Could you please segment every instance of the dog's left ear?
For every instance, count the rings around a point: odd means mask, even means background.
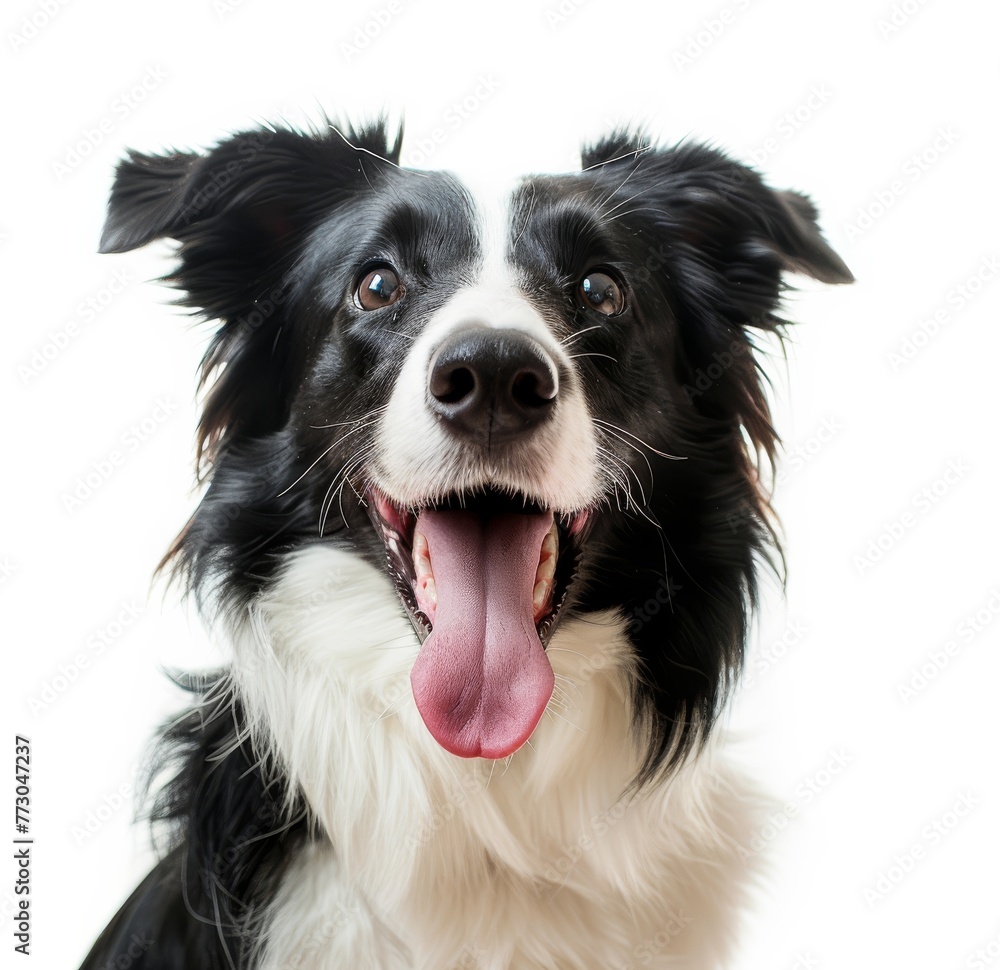
[[[828,283],[848,283],[854,279],[849,269],[821,235],[813,203],[799,193],[771,190],[754,170],[709,147],[687,143],[671,148],[650,147],[641,134],[618,132],[583,153],[583,167],[598,184],[604,206],[656,249],[649,256],[670,296],[678,321],[682,355],[680,374],[692,408],[705,419],[743,427],[756,447],[772,457],[777,439],[771,421],[753,332],[780,333],[786,322],[779,315],[785,272],[798,272]],[[641,198],[641,204],[627,205],[619,216],[619,199]],[[732,362],[720,368],[719,359]]]
[[[854,281],[853,275],[842,259],[823,238],[817,224],[818,214],[816,208],[808,198],[794,191],[769,191],[764,188],[765,209],[762,214],[765,219],[765,230],[773,241],[777,252],[784,260],[788,269],[810,276],[822,282],[833,284],[850,283]],[[777,208],[773,215],[766,212],[768,194]]]
[[[766,273],[768,268],[798,272],[827,283],[852,283],[851,271],[823,237],[817,224],[817,211],[808,198],[796,192],[770,190],[757,172],[706,146],[684,143],[668,150],[650,146],[642,134],[619,131],[583,151],[582,164],[611,189],[609,201],[621,191],[634,195],[641,185],[643,198],[657,206],[656,227],[689,246],[691,253],[715,268],[745,266]]]

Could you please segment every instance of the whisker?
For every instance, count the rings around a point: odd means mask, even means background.
[[[535,206],[536,194],[534,184],[531,184],[531,195],[529,203],[528,211],[526,215],[521,229],[515,241],[512,249],[512,253],[516,253],[518,245],[528,225]]]
[[[584,357],[602,357],[612,361],[616,364],[618,364],[618,360],[610,355],[594,352],[587,352],[568,356],[571,359],[576,359]]]
[[[593,325],[595,326],[588,327],[574,333],[559,341],[560,345],[565,348],[569,346],[573,342],[583,335],[591,331],[601,329],[601,325]]]
[[[315,430],[320,430],[351,425],[367,421],[387,409],[388,403],[375,408],[357,418],[348,421],[331,423],[331,424],[315,426],[311,425],[309,427]]]
[[[607,220],[609,222],[613,222],[632,214],[640,212],[653,212],[662,215],[664,214],[664,210],[653,206],[640,206],[633,209],[627,210],[612,217]]]
[[[614,197],[634,174],[639,170],[639,166],[637,164],[626,176],[618,186],[604,199],[598,203],[598,207],[602,215],[607,214],[603,211],[605,205]]]
[[[562,695],[566,700],[566,704],[562,706],[569,707],[569,692],[566,687],[561,685],[559,681],[565,681],[576,694],[582,697],[582,691],[579,684],[565,675],[555,674],[556,684],[561,687]]]
[[[687,456],[674,456],[659,450],[635,435],[618,426],[599,418],[594,418],[594,422],[613,432],[618,432],[632,439],[655,454],[661,457],[673,460],[687,460]],[[633,444],[629,447],[635,447]]]
[[[609,216],[613,212],[620,207],[629,203],[640,197],[642,194],[641,192],[621,201],[617,205],[603,213],[605,216]]]
[[[648,503],[640,480],[634,470],[618,456],[602,446],[598,446],[598,452],[606,456],[611,465],[624,473],[624,478],[618,478],[612,471],[607,472],[616,486],[615,494],[617,499],[617,486],[621,486],[626,500],[626,510],[630,507],[658,530],[662,530],[661,524],[647,513]],[[634,476],[642,499],[642,507],[635,502],[627,477],[629,472]],[[623,511],[619,501],[618,508]]]
[[[397,163],[366,148],[356,145],[350,141],[336,125],[330,123],[329,128],[335,132],[345,143],[355,151],[360,153],[364,153],[376,159],[381,162],[403,171],[403,167]],[[405,169],[406,173],[420,176],[421,177],[430,178],[429,174],[409,169]]]
[[[334,476],[321,504],[319,527],[319,534],[322,538],[325,531],[327,519],[335,497],[337,497],[350,475],[369,458],[374,449],[374,445],[368,445],[357,452],[345,462]]]
[[[546,711],[556,717],[563,721],[572,727],[578,730],[585,735],[589,733],[586,729],[570,720],[551,708],[547,708]]]
[[[275,496],[280,497],[284,495],[293,488],[328,454],[336,447],[339,442],[334,441],[308,466],[304,472],[300,475],[288,486]]]
[[[358,426],[347,432],[337,439],[316,458],[300,476],[281,492],[277,493],[277,497],[281,497],[297,485],[322,459],[351,435],[372,426],[376,422],[368,422]]]
[[[627,158],[631,156],[638,159],[640,155],[650,150],[652,146],[647,144],[646,146],[641,146],[637,149],[633,149],[621,155],[594,164],[581,170],[585,172],[609,165]]]
[[[557,652],[565,652],[579,657],[586,662],[590,659],[588,656],[580,652],[564,647],[550,646],[546,648],[548,653]]]
[[[623,439],[618,439],[635,450],[645,463],[649,474],[651,484],[651,488],[654,482],[654,477],[651,465],[644,453],[633,446],[629,445],[629,443]],[[635,477],[641,493],[642,491],[642,486],[637,474],[635,472],[625,461],[617,456],[615,456],[621,463],[622,470],[626,472],[626,478],[628,471],[631,471]],[[605,428],[605,433],[615,434],[612,432],[608,432]],[[644,503],[645,505],[645,497],[643,494]],[[615,435],[613,436],[617,437],[619,436]]]

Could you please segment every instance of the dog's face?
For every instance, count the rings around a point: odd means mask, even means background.
[[[200,429],[213,484],[177,548],[197,587],[221,583],[232,605],[247,601],[269,581],[284,554],[310,541],[346,541],[387,570],[420,643],[411,674],[414,699],[429,730],[444,748],[462,756],[505,757],[528,739],[553,693],[553,675],[544,648],[564,615],[615,606],[633,623],[630,632],[644,673],[637,691],[654,724],[649,765],[679,751],[713,715],[728,673],[738,662],[755,558],[767,542],[766,508],[746,446],[770,456],[775,441],[753,351],[752,330],[774,330],[783,270],[794,269],[834,283],[851,275],[818,234],[811,205],[799,195],[771,192],[754,173],[705,148],[648,149],[629,136],[614,136],[586,153],[580,173],[527,178],[505,194],[476,199],[451,175],[401,169],[381,128],[349,136],[266,131],[235,136],[207,156],[134,157],[120,169],[102,248],[118,252],[166,235],[182,242],[177,277],[191,304],[223,323],[205,360],[204,377],[217,373]],[[669,607],[646,618],[641,607],[651,601]]]

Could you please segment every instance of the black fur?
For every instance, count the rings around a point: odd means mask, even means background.
[[[800,271],[827,282],[849,282],[851,274],[818,233],[815,210],[803,196],[769,190],[757,174],[713,150],[689,144],[662,150],[621,132],[583,151],[583,173],[528,179],[517,192],[510,244],[514,260],[533,284],[528,296],[561,335],[581,334],[573,344],[593,414],[615,429],[603,442],[625,466],[638,507],[610,495],[588,539],[572,607],[578,614],[617,606],[624,613],[643,668],[635,696],[654,724],[641,779],[646,783],[676,765],[706,736],[739,670],[760,566],[780,554],[756,467],[776,450],[757,340],[784,327],[778,312],[784,270]],[[398,142],[377,125],[359,131],[308,133],[266,129],[232,136],[207,155],[131,156],[118,170],[101,251],[119,253],[164,236],[179,241],[179,265],[170,280],[185,292],[184,302],[220,325],[202,364],[202,383],[210,388],[199,428],[199,453],[209,489],[166,560],[198,598],[238,612],[271,582],[286,553],[307,543],[339,541],[380,565],[385,553],[351,487],[329,494],[330,479],[309,467],[330,442],[321,426],[356,421],[385,401],[408,339],[471,273],[479,253],[464,189],[446,174],[413,175],[398,168]],[[83,968],[104,967],[139,933],[156,940],[133,967],[245,967],[255,913],[273,890],[292,845],[307,836],[306,821],[282,816],[282,776],[248,751],[242,713],[221,679],[206,702],[164,735],[179,772],[157,801],[153,817],[173,827],[172,848],[102,936]],[[374,329],[348,298],[364,260],[389,258],[408,272],[408,296],[387,329]],[[578,274],[597,264],[616,269],[630,290],[627,311],[611,325],[572,299]],[[329,451],[329,467],[349,466],[372,432],[361,429]]]
[[[247,964],[253,939],[254,920],[271,897],[307,828],[304,808],[288,798],[280,773],[258,761],[247,742],[242,708],[222,674],[188,681],[185,686],[202,697],[201,702],[180,719],[166,725],[149,770],[149,783],[165,772],[172,777],[152,801],[149,817],[165,841],[165,857],[139,886],[99,938],[82,966],[86,970],[127,965],[138,970],[171,970],[178,967],[223,970]]]

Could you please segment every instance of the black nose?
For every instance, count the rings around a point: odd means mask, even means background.
[[[430,363],[429,392],[431,407],[454,432],[491,443],[529,431],[545,421],[555,409],[559,380],[555,365],[543,348],[527,334],[517,330],[468,327],[453,333],[437,351]]]

